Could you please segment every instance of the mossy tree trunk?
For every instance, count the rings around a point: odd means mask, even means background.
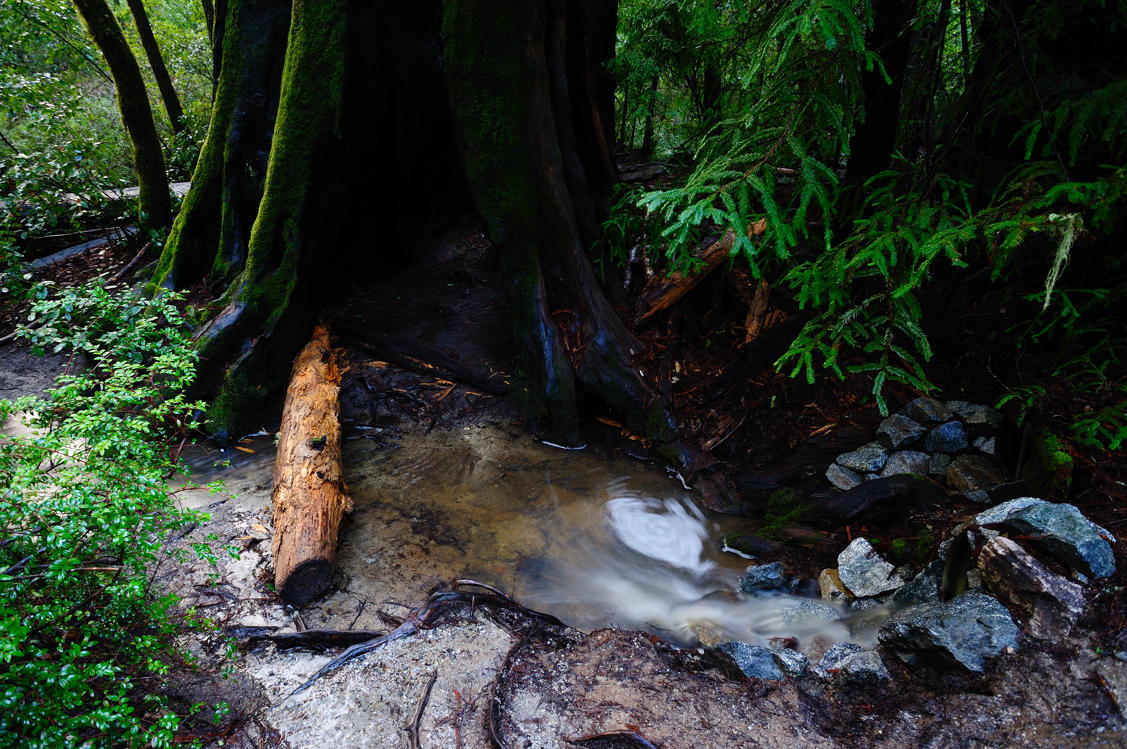
[[[171,218],[171,201],[163,156],[144,82],[137,62],[113,13],[105,0],[73,0],[91,37],[105,59],[114,81],[119,111],[131,143],[139,188],[139,206],[142,218],[141,223],[143,231],[161,231],[168,226]]]
[[[180,101],[154,35],[142,0],[126,0],[134,19],[138,35],[161,94],[165,109],[174,133],[179,133],[184,130],[183,111]]]
[[[521,352],[519,372],[534,427],[549,440],[566,445],[579,443],[578,400],[585,394],[605,404],[677,465],[693,474],[698,457],[678,442],[677,429],[661,396],[635,363],[642,347],[608,303],[584,251],[593,241],[614,174],[606,131],[614,119],[603,115],[605,96],[595,72],[602,70],[608,47],[598,42],[614,23],[613,4],[592,0],[511,0],[504,2],[445,2],[443,63],[472,198],[500,251]]]

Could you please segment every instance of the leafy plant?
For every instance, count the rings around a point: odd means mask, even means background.
[[[38,351],[68,349],[89,365],[84,371],[65,374],[46,397],[0,402],[0,421],[23,413],[31,432],[0,441],[0,662],[0,746],[170,746],[178,719],[150,689],[182,655],[173,642],[182,622],[174,615],[176,598],[152,592],[150,570],[166,555],[165,542],[175,529],[205,520],[207,515],[178,509],[164,480],[178,466],[167,440],[185,434],[201,404],[188,402],[182,394],[193,378],[195,356],[171,296],[155,300],[113,294],[102,285],[93,284],[38,301],[32,311],[39,328],[22,332]],[[204,558],[215,559],[209,546],[198,544],[194,550]]]

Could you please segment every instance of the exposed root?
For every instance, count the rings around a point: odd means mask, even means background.
[[[425,686],[421,697],[417,705],[411,720],[404,730],[408,733],[410,749],[420,749],[419,736],[421,719],[428,701],[434,684],[437,678],[437,670],[430,675],[430,676]]]
[[[590,749],[658,749],[656,745],[637,732],[632,730],[606,732],[572,739],[565,739],[569,743]]]
[[[481,606],[513,611],[539,622],[562,628],[566,626],[556,617],[526,608],[493,586],[469,579],[460,579],[453,582],[453,590],[439,590],[429,596],[422,606],[410,613],[400,626],[388,633],[354,644],[324,666],[305,682],[292,692],[291,696],[302,692],[323,676],[336,670],[350,661],[394,641],[408,637],[435,626],[440,617],[459,604],[468,604],[472,607]],[[487,590],[486,594],[463,591],[460,587],[477,587]]]
[[[242,643],[248,648],[265,641],[273,642],[279,649],[306,648],[319,652],[332,647],[343,647],[371,640],[383,636],[384,632],[372,630],[338,630],[313,629],[295,632],[275,633],[255,633],[247,637]]]

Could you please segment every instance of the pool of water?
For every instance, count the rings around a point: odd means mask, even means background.
[[[738,599],[738,579],[750,562],[720,548],[725,534],[746,530],[745,521],[701,511],[678,480],[652,465],[597,448],[562,450],[541,444],[518,429],[488,424],[441,430],[378,428],[350,430],[344,448],[344,471],[355,509],[340,533],[337,590],[312,609],[335,618],[355,610],[357,619],[371,607],[417,604],[435,584],[466,576],[498,586],[530,607],[550,613],[583,630],[612,626],[646,629],[680,642],[695,642],[698,638],[755,641],[778,635],[848,637],[843,624],[795,615],[796,599],[785,595]],[[268,504],[272,452],[267,439],[247,448],[255,453],[232,453],[231,467],[210,469],[218,455],[194,458],[197,480],[225,477],[229,489],[253,495],[248,501]]]

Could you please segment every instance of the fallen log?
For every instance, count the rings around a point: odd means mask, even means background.
[[[694,255],[701,264],[696,270],[685,272],[677,271],[664,278],[658,278],[644,289],[640,297],[635,324],[641,323],[656,313],[669,307],[694,288],[727,259],[735,242],[735,234],[729,228],[719,240]]]
[[[339,403],[340,372],[330,345],[328,326],[318,324],[311,339],[295,360],[284,408],[273,478],[272,499],[274,533],[273,546],[276,591],[285,602],[296,605],[308,603],[328,589],[332,582],[338,532],[345,512],[351,511],[352,505],[342,478]]]

